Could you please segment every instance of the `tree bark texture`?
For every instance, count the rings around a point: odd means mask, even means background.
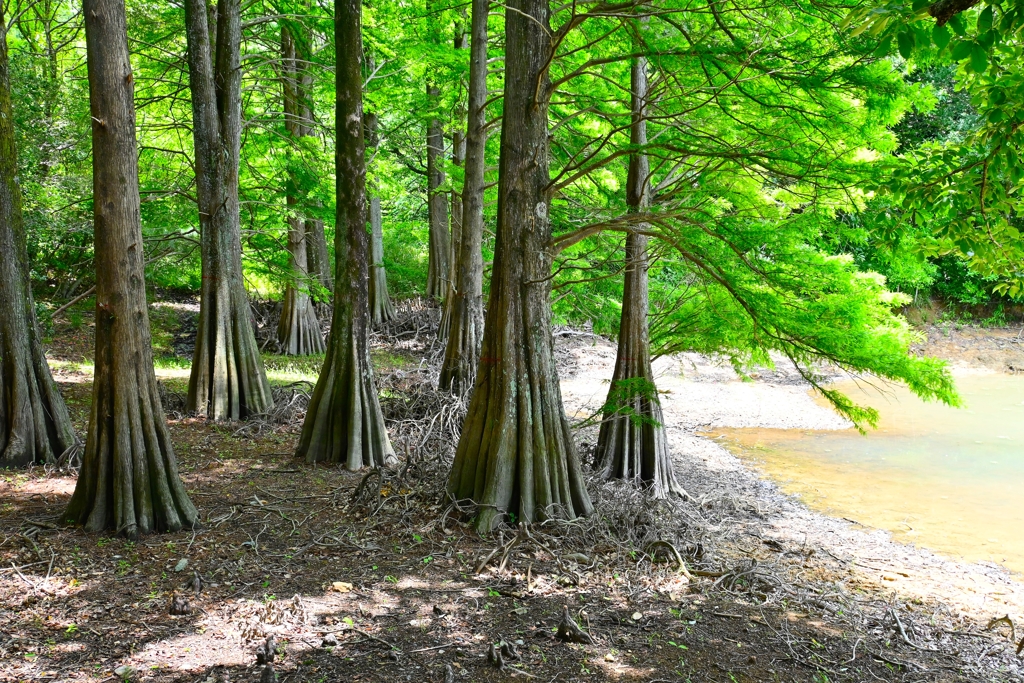
[[[330,259],[323,221],[318,219],[307,219],[305,223],[307,252],[307,272],[317,279],[320,285],[333,294],[334,281],[333,270]],[[321,302],[318,296],[316,301]]]
[[[386,270],[384,264],[382,215],[380,198],[374,195],[369,200],[369,212],[371,235],[369,286],[369,304],[371,324],[376,327],[395,318],[395,310],[388,291]],[[371,148],[376,149],[379,143],[378,132],[378,118],[375,113],[365,112],[365,130]]]
[[[552,48],[547,0],[513,0],[506,16],[506,73],[499,184],[499,198],[495,261],[478,375],[448,483],[448,494],[456,500],[471,500],[479,507],[474,526],[484,534],[514,514],[515,521],[532,522],[553,518],[570,519],[593,511],[562,404],[553,351],[550,318],[550,249],[548,143],[547,133],[549,85],[546,70]]]
[[[199,517],[180,480],[153,369],[150,330],[145,289],[132,74],[128,51],[124,0],[85,0],[84,7],[92,128],[96,281],[95,370],[88,435],[81,471],[66,514],[68,521],[84,525],[88,531],[112,530],[129,537],[156,531],[173,531],[196,524]]]
[[[323,353],[325,346],[319,322],[310,294],[310,280],[308,270],[307,230],[302,213],[302,202],[298,195],[298,180],[292,177],[286,202],[288,207],[288,246],[291,270],[285,293],[277,331],[279,352],[286,355],[306,355]],[[309,79],[305,77],[306,65],[299,57],[295,38],[287,26],[281,29],[283,99],[286,130],[290,138],[295,141],[310,134],[310,122],[311,116],[305,84]]]
[[[600,430],[595,460],[597,468],[605,477],[631,481],[649,488],[656,498],[685,493],[675,479],[660,405],[651,366],[648,318],[649,301],[648,282],[647,237],[632,229],[627,233],[625,280],[616,363]],[[645,58],[633,59],[631,74],[631,145],[641,147],[647,144],[646,116],[647,80]],[[634,152],[630,156],[627,180],[627,205],[633,214],[646,211],[650,203],[650,166],[646,153]]]
[[[450,330],[457,285],[461,249],[463,214],[462,187],[458,185],[458,179],[453,177],[450,195],[451,249],[449,259],[449,280],[438,331],[439,340],[446,341]],[[452,133],[452,165],[460,169],[465,163],[466,149],[465,132],[456,125]],[[469,45],[465,24],[465,9],[463,8],[455,27],[454,49],[458,50],[467,49]],[[460,112],[455,118],[466,117],[465,112]]]
[[[445,354],[440,373],[439,388],[461,394],[468,393],[474,384],[482,340],[484,319],[482,295],[483,265],[481,252],[484,222],[484,206],[486,123],[488,31],[487,24],[489,0],[473,0],[470,36],[470,70],[468,87],[467,126],[465,141],[464,181],[460,197],[462,211],[461,216],[453,294],[446,303],[448,321]]]
[[[361,0],[335,0],[336,80],[336,186],[337,190],[336,283],[332,324],[325,363],[308,406],[297,454],[308,462],[342,463],[351,471],[366,466],[381,466],[396,460],[388,437],[376,390],[368,343],[368,251],[365,149],[362,98]]]
[[[241,122],[240,82],[240,0],[218,0],[215,11],[203,0],[185,0],[186,33],[193,118],[197,191],[201,232],[202,278],[199,321],[186,407],[216,420],[241,419],[272,407],[271,393],[254,334],[242,270],[238,187]]]
[[[450,265],[449,261],[451,246],[449,231],[448,208],[445,195],[440,189],[446,181],[442,161],[444,147],[443,130],[440,120],[432,118],[428,124],[427,143],[429,237],[427,297],[442,299],[447,291]],[[427,91],[435,101],[439,96],[438,88],[432,86]]]
[[[36,318],[29,274],[29,261],[22,213],[17,161],[4,11],[0,6],[0,255],[0,391],[0,468],[52,463],[76,442],[68,411],[49,370]]]

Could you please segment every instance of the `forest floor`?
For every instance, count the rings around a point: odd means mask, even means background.
[[[814,513],[767,482],[702,433],[717,426],[844,428],[844,423],[812,400],[796,376],[783,367],[740,382],[729,366],[692,354],[658,361],[657,371],[678,476],[690,495],[684,500],[657,503],[623,485],[590,482],[598,515],[480,539],[443,503],[442,491],[463,404],[432,389],[440,347],[435,340],[437,310],[407,303],[397,321],[375,335],[373,353],[389,430],[403,463],[393,472],[366,473],[306,465],[292,459],[308,388],[320,361],[266,357],[279,408],[248,423],[216,424],[180,415],[195,311],[190,301],[154,304],[154,339],[171,431],[187,486],[202,514],[201,529],[129,541],[63,527],[59,515],[75,485],[72,473],[41,469],[0,473],[0,681],[135,681],[215,683],[261,680],[255,651],[272,635],[279,681],[641,681],[746,682],[777,681],[1024,681],[1013,630],[1024,614],[1021,585],[997,565],[965,565],[891,540],[886,533]],[[615,351],[609,341],[570,329],[555,335],[565,402],[585,458],[597,433],[585,420],[603,403]],[[50,356],[80,433],[84,433],[91,386],[89,311],[83,307],[54,331]],[[991,352],[991,369],[1024,368],[1012,331],[938,332],[934,344],[955,344],[964,361]],[[565,611],[590,634],[591,643],[562,643],[556,633]],[[188,615],[172,616],[167,608],[175,597],[188,601]],[[504,655],[501,669],[487,657],[492,645]],[[689,576],[681,572],[674,551],[683,555]]]

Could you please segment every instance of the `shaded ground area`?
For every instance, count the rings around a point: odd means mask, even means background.
[[[202,513],[203,527],[192,532],[148,537],[137,544],[62,527],[59,515],[74,485],[68,472],[0,472],[0,681],[257,681],[255,652],[269,634],[277,637],[277,677],[283,681],[584,681],[988,681],[1021,680],[1009,626],[1001,621],[988,630],[980,616],[904,590],[879,576],[865,579],[844,546],[832,546],[817,517],[799,520],[799,507],[704,443],[694,430],[715,419],[712,411],[683,420],[683,406],[672,409],[671,437],[688,500],[659,503],[625,487],[591,482],[598,514],[589,519],[478,538],[441,496],[463,404],[432,389],[440,349],[434,338],[437,311],[414,303],[374,339],[385,413],[402,464],[394,472],[355,472],[303,465],[292,458],[305,399],[300,362],[276,383],[282,409],[247,423],[214,425],[194,418],[173,419],[170,427],[187,485]],[[610,345],[586,336],[562,335],[559,340],[569,412],[584,415],[579,396],[601,396]],[[90,374],[70,364],[58,375],[81,430],[89,398]],[[594,641],[568,644],[555,637],[564,608]],[[801,391],[781,381],[753,383],[770,403],[779,391]],[[689,394],[691,385],[665,376],[664,391]],[[488,650],[505,643],[504,670],[488,661]],[[180,370],[165,374],[169,397],[181,391]],[[784,418],[794,411],[772,405],[761,416]],[[578,433],[584,451],[595,437],[593,426]],[[88,356],[68,342],[62,353]],[[168,614],[174,599],[187,615]]]

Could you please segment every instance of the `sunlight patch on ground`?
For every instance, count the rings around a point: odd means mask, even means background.
[[[190,376],[191,370],[190,366],[180,367],[157,366],[155,369],[157,379],[181,379],[188,380]]]
[[[92,378],[94,367],[92,362],[62,360],[50,358],[48,358],[48,364],[52,373],[62,375],[61,379],[64,380],[63,375],[71,374],[88,376],[78,380],[73,380],[69,379],[66,381],[87,381]]]
[[[172,309],[178,311],[185,311],[193,313],[199,313],[200,307],[198,303],[162,301],[156,301],[149,304],[149,308],[158,309],[162,308],[167,309]]]
[[[0,493],[4,498],[19,497],[62,495],[70,496],[73,492],[75,487],[75,479],[63,477],[51,479],[34,477],[30,471],[12,471],[7,473],[0,473]]]
[[[265,355],[263,358],[268,379],[274,384],[287,384],[297,382],[306,382],[315,383],[323,366],[325,356],[321,354],[301,357],[276,355]]]
[[[639,667],[635,665],[640,659],[630,651],[623,652],[613,648],[604,655],[591,660],[588,664],[596,666],[612,679],[619,679],[627,676],[631,679],[643,680],[658,673],[655,669],[648,667]]]

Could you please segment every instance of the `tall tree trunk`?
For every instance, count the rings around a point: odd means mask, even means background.
[[[298,180],[293,176],[290,183],[291,187],[287,197],[288,213],[288,247],[291,270],[277,330],[279,351],[286,355],[306,355],[323,353],[325,346],[320,326],[310,294],[305,220],[301,217],[303,203],[298,196]],[[293,142],[308,135],[310,115],[304,76],[307,67],[305,61],[299,60],[296,39],[286,25],[281,30],[283,99],[286,129]]]
[[[475,380],[483,330],[483,311],[482,292],[483,266],[481,249],[484,223],[484,204],[486,124],[488,30],[487,25],[489,0],[473,0],[470,37],[470,68],[468,92],[464,179],[460,200],[462,211],[460,223],[459,256],[456,260],[454,295],[446,303],[448,322],[445,354],[440,373],[439,388],[467,394]]]
[[[318,219],[306,219],[305,224],[307,252],[307,271],[329,293],[333,293],[334,284],[333,271],[330,260],[330,256],[326,239],[323,220]],[[317,301],[321,303],[321,297],[315,297]]]
[[[150,331],[145,288],[132,75],[128,49],[124,0],[85,0],[84,7],[92,128],[96,284],[95,369],[88,436],[81,470],[65,518],[92,531],[112,530],[129,537],[156,531],[173,531],[196,524],[199,517],[180,480],[153,369]]]
[[[513,0],[506,16],[506,71],[499,185],[499,200],[495,259],[479,371],[448,484],[448,493],[455,499],[472,501],[480,507],[474,526],[485,534],[510,515],[525,522],[590,514],[592,507],[563,408],[554,358],[550,319],[550,248],[548,144],[548,105],[550,84],[546,69],[552,49],[548,0]]]
[[[29,262],[21,204],[21,193],[17,178],[18,172],[4,10],[0,5],[0,255],[0,337],[0,468],[53,462],[75,443],[75,436],[67,409],[52,378],[41,342],[29,277]]]
[[[649,487],[653,495],[660,498],[684,492],[675,479],[660,405],[651,366],[648,320],[648,284],[647,237],[636,230],[627,233],[625,279],[616,364],[601,426],[595,460],[597,469],[607,478],[619,478]],[[646,111],[647,87],[646,60],[641,57],[633,60],[631,72],[631,145],[641,149],[647,142]],[[627,205],[634,214],[648,210],[650,200],[650,169],[647,154],[635,151],[630,157],[627,181]]]
[[[449,280],[438,331],[439,340],[446,341],[450,330],[457,289],[457,282],[461,250],[463,215],[462,188],[458,183],[458,178],[453,177],[451,194],[451,248],[449,260]],[[456,125],[452,133],[452,165],[457,168],[462,168],[465,164],[466,144],[464,131]],[[465,24],[465,8],[462,8],[459,19],[455,25],[454,49],[459,50],[467,49],[469,45]],[[467,115],[463,112],[456,114],[456,120]]]
[[[369,287],[369,311],[372,325],[378,326],[395,318],[395,311],[388,291],[386,270],[384,264],[382,215],[380,198],[374,194],[370,199],[369,213],[371,232]],[[378,127],[378,116],[372,112],[365,112],[365,129],[371,149],[376,149],[379,144]],[[371,57],[369,72],[373,70]]]
[[[365,150],[362,99],[361,0],[335,0],[336,80],[336,158],[337,228],[335,240],[337,282],[331,330],[325,362],[307,410],[297,454],[308,462],[342,463],[352,471],[365,466],[380,466],[394,461],[395,457],[386,430],[376,390],[368,343],[368,252]]]
[[[185,0],[186,33],[193,115],[193,131],[202,252],[202,280],[199,321],[186,406],[188,410],[201,413],[215,420],[240,419],[264,411],[272,405],[271,393],[254,334],[242,270],[238,187],[241,122],[240,82],[240,0],[218,0],[215,11],[203,0]]]
[[[443,299],[447,293],[450,267],[451,242],[450,238],[447,201],[440,189],[446,180],[442,162],[444,147],[443,127],[441,121],[436,117],[436,112],[440,104],[440,90],[428,77],[427,92],[430,107],[435,115],[428,123],[426,141],[427,148],[428,208],[429,219],[428,252],[428,278],[426,294],[428,298]],[[439,4],[434,0],[428,5],[432,10],[429,33],[431,42],[440,45],[441,41],[438,18]]]

